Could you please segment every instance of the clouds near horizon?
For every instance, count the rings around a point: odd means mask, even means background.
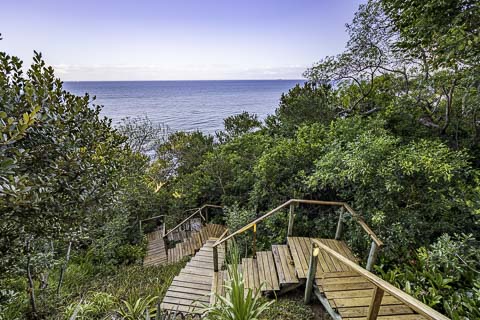
[[[30,63],[33,50],[42,52],[47,63],[54,66],[58,75],[64,80],[186,80],[211,79],[299,79],[306,68],[324,56],[338,53],[343,50],[347,38],[344,25],[349,22],[361,1],[269,0],[256,1],[210,0],[197,1],[193,0],[164,1],[146,0],[131,1],[95,0],[76,1],[72,0],[6,0],[0,12],[0,31],[5,39],[0,42],[0,50],[16,55]]]

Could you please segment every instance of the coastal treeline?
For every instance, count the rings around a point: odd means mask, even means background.
[[[66,92],[50,67],[36,54],[32,65],[25,74],[18,57],[0,54],[0,319],[43,318],[66,318],[77,312],[85,319],[95,319],[112,313],[127,314],[136,301],[145,307],[165,292],[165,287],[182,265],[141,269],[137,266],[146,251],[143,236],[137,228],[140,219],[165,213],[169,226],[182,220],[184,211],[208,203],[225,205],[225,216],[216,217],[235,229],[291,198],[300,198],[345,201],[361,214],[384,243],[375,272],[427,304],[454,319],[480,318],[480,127],[480,5],[474,0],[373,0],[360,6],[352,22],[347,25],[349,39],[345,51],[335,56],[324,57],[305,72],[306,81],[283,95],[274,113],[262,121],[255,115],[244,112],[224,119],[224,129],[211,136],[198,132],[167,131],[149,121],[129,120],[117,128],[99,115],[100,109],[88,95],[79,97]],[[336,223],[332,209],[298,208],[295,226],[295,234],[324,236]],[[287,215],[273,217],[258,229],[259,248],[285,239]],[[346,241],[359,253],[368,250],[368,241],[347,219]],[[238,246],[248,252],[248,240]],[[154,150],[154,155],[145,155],[145,149]]]

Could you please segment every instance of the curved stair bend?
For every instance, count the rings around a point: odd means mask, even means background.
[[[144,266],[159,265],[163,265],[169,263],[173,263],[181,261],[184,257],[193,255],[211,238],[217,238],[226,230],[226,226],[215,224],[207,224],[203,226],[200,224],[196,229],[196,231],[187,231],[180,230],[177,232],[171,233],[168,238],[173,242],[177,242],[173,248],[167,249],[162,226],[160,229],[150,233],[147,236],[148,243],[147,248],[147,253],[143,263]]]

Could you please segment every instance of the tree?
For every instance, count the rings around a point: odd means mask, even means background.
[[[258,115],[254,114],[250,114],[245,111],[242,113],[228,117],[224,119],[224,123],[225,131],[221,131],[217,133],[217,137],[220,141],[224,142],[235,137],[241,136],[241,135],[255,130],[261,128],[262,124],[258,119]]]
[[[350,37],[346,51],[334,57],[326,57],[307,71],[304,76],[317,83],[333,82],[338,88],[336,104],[344,116],[354,114],[369,115],[379,112],[385,113],[389,116],[403,114],[403,122],[412,117],[421,125],[428,129],[428,135],[435,134],[442,137],[458,148],[465,146],[478,146],[479,138],[478,105],[479,98],[478,59],[472,59],[470,53],[477,51],[468,49],[478,41],[478,4],[468,1],[441,2],[370,0],[367,4],[361,5],[352,23],[346,26]],[[437,37],[439,31],[448,34]],[[438,46],[436,42],[437,38],[441,39]]]
[[[35,53],[32,65],[25,75],[22,71],[22,62],[17,58],[0,52],[0,130],[2,134],[0,144],[0,242],[1,256],[0,273],[3,277],[20,272],[28,275],[33,316],[37,314],[35,301],[34,282],[44,269],[52,266],[51,258],[47,263],[39,264],[40,257],[55,250],[50,244],[62,244],[65,240],[69,242],[80,231],[89,229],[106,218],[112,205],[117,199],[117,187],[121,178],[123,146],[124,139],[111,126],[110,120],[99,118],[100,107],[89,108],[90,96],[77,97],[63,90],[62,82],[55,78],[53,69],[46,66],[39,53]],[[48,244],[47,251],[44,244]]]

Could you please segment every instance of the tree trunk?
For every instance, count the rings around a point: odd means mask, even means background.
[[[30,249],[31,239],[30,237],[27,241],[26,245],[27,257],[27,266],[26,264],[28,283],[29,289],[28,289],[30,304],[31,305],[32,317],[37,320],[37,312],[35,295],[35,291],[33,278],[31,272],[31,258]]]
[[[61,270],[59,278],[59,280],[56,293],[57,293],[57,296],[60,292],[64,276],[65,271],[67,267],[70,257],[70,256],[72,241],[69,241],[68,250],[67,248],[66,258]]]

